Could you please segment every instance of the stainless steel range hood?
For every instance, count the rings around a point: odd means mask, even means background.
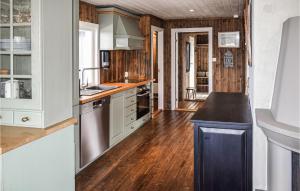
[[[101,8],[97,9],[98,13],[99,21],[99,28],[100,50],[134,50],[143,49],[144,39],[143,35],[139,29],[139,17],[119,9],[113,7],[111,8]]]

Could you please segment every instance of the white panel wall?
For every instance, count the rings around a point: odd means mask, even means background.
[[[75,191],[75,165],[74,132],[74,127],[70,126],[47,136],[25,145],[1,155],[2,165],[3,191]]]
[[[274,86],[275,76],[279,52],[281,38],[282,24],[287,18],[299,15],[300,9],[300,0],[253,0],[252,3],[253,9],[252,22],[253,46],[253,67],[249,69],[249,91],[251,102],[253,112],[256,107],[257,108],[270,108],[271,106],[272,97]],[[254,170],[253,178],[254,188],[267,190],[267,140],[260,128],[256,126],[254,113],[253,113],[254,127],[253,155],[254,162],[253,166]]]
[[[72,89],[73,81],[72,68],[72,49],[73,19],[72,10],[73,12],[73,0],[42,0],[42,37],[44,72],[44,91],[43,102],[45,114],[45,126],[47,127],[71,117],[72,117],[73,94]]]

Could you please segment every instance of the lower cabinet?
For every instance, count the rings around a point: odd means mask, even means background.
[[[70,126],[48,135],[42,138],[0,155],[0,191],[75,191],[75,155],[74,132],[74,126]]]
[[[250,190],[248,183],[247,173],[249,166],[247,157],[250,150],[246,147],[250,144],[247,139],[248,130],[213,128],[197,127],[198,140],[195,152],[198,160],[196,165],[198,169],[196,171],[198,179],[199,187],[207,191],[243,191]]]
[[[110,109],[110,147],[118,143],[136,130],[142,126],[148,121],[150,120],[150,113],[137,120],[137,116],[136,111],[137,113],[136,92],[136,88],[133,88],[128,90],[111,96]]]
[[[124,95],[122,91],[121,93],[115,94],[111,96],[110,109],[110,146],[111,146],[117,143],[124,138],[125,134],[124,133]]]

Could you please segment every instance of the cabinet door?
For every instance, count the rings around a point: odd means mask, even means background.
[[[123,94],[112,95],[110,106],[110,146],[111,146],[119,142],[124,136],[124,98]]]
[[[200,161],[200,170],[199,174],[200,180],[200,190],[211,191],[246,191],[247,189],[246,182],[247,152],[246,145],[247,147],[246,140],[247,142],[246,130],[223,129],[209,128],[202,128],[201,126],[199,133],[199,141]]]

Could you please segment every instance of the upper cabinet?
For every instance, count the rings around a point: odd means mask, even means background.
[[[0,8],[1,12],[0,17],[0,105],[1,109],[0,124],[36,127],[44,127],[51,125],[68,116],[69,111],[63,108],[61,112],[62,117],[57,117],[58,113],[54,111],[56,106],[58,110],[62,107],[53,102],[60,98],[65,104],[69,104],[67,98],[72,100],[72,64],[72,24],[72,0],[63,1],[55,0],[0,0]],[[12,120],[5,119],[6,114],[11,112]],[[63,89],[68,86],[71,88]],[[52,13],[55,9],[55,14]]]

